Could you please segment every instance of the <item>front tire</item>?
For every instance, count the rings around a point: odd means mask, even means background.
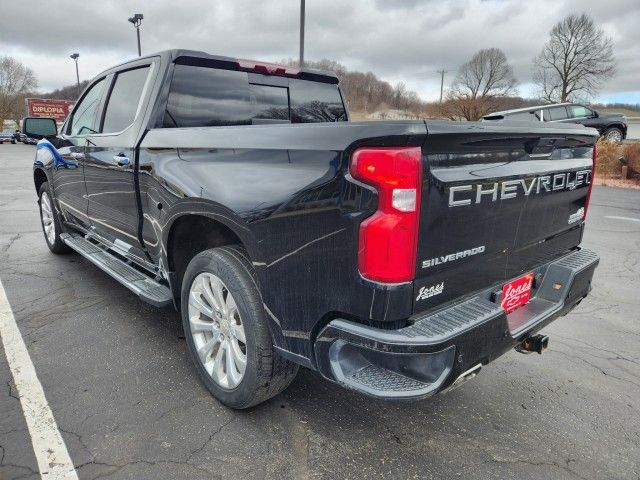
[[[181,312],[186,341],[197,371],[206,388],[223,404],[236,409],[245,409],[267,400],[284,390],[296,376],[298,365],[283,358],[275,351],[253,268],[244,250],[236,246],[225,246],[204,251],[195,256],[188,265],[182,283]]]
[[[67,253],[72,250],[61,240],[60,235],[63,231],[61,222],[50,193],[48,183],[44,182],[40,187],[39,192],[39,203],[41,223],[46,243],[51,252],[57,254]]]
[[[618,143],[622,141],[623,139],[623,134],[621,130],[617,128],[613,127],[608,129],[604,132],[603,136],[606,141]]]

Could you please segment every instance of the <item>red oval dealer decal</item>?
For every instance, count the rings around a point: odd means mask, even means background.
[[[520,307],[528,303],[530,297],[534,275],[531,273],[503,285],[502,293],[501,306],[507,314]]]

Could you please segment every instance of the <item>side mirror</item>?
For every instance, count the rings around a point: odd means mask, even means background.
[[[52,118],[27,117],[23,119],[22,126],[22,132],[29,137],[35,139],[40,139],[48,137],[53,137],[57,135],[57,126],[55,120]]]

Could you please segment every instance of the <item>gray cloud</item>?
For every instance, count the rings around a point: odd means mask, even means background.
[[[569,13],[587,11],[614,39],[619,74],[603,89],[602,94],[640,91],[640,56],[637,51],[640,40],[640,2],[633,0],[539,0],[532,2],[501,0],[349,0],[307,0],[307,26],[306,57],[310,59],[330,58],[353,68],[371,71],[392,82],[404,81],[425,98],[436,98],[439,92],[439,78],[436,71],[445,67],[450,81],[460,65],[481,48],[498,47],[505,51],[522,86],[522,93],[530,92],[531,60],[540,51],[553,24]],[[298,0],[175,1],[123,2],[104,0],[98,3],[60,0],[43,3],[27,0],[18,8],[6,8],[0,20],[0,51],[17,57],[34,69],[44,90],[72,83],[74,72],[69,53],[80,51],[81,76],[86,78],[113,64],[135,55],[135,34],[127,19],[136,10],[146,15],[142,25],[143,53],[177,47],[199,49],[218,54],[275,61],[297,57],[299,6]]]

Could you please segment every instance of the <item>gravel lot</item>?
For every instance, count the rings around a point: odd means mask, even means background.
[[[50,406],[80,478],[146,479],[263,478],[495,478],[640,479],[640,191],[594,187],[584,245],[602,255],[591,296],[572,312],[543,331],[550,336],[550,350],[542,356],[509,353],[485,368],[477,379],[450,393],[417,403],[380,402],[342,389],[305,370],[284,394],[249,411],[236,413],[218,404],[199,383],[189,361],[177,312],[150,307],[77,255],[54,256],[47,250],[40,228],[31,171],[33,146],[0,145],[0,278]],[[0,355],[0,479],[39,478],[29,433],[3,351]]]

